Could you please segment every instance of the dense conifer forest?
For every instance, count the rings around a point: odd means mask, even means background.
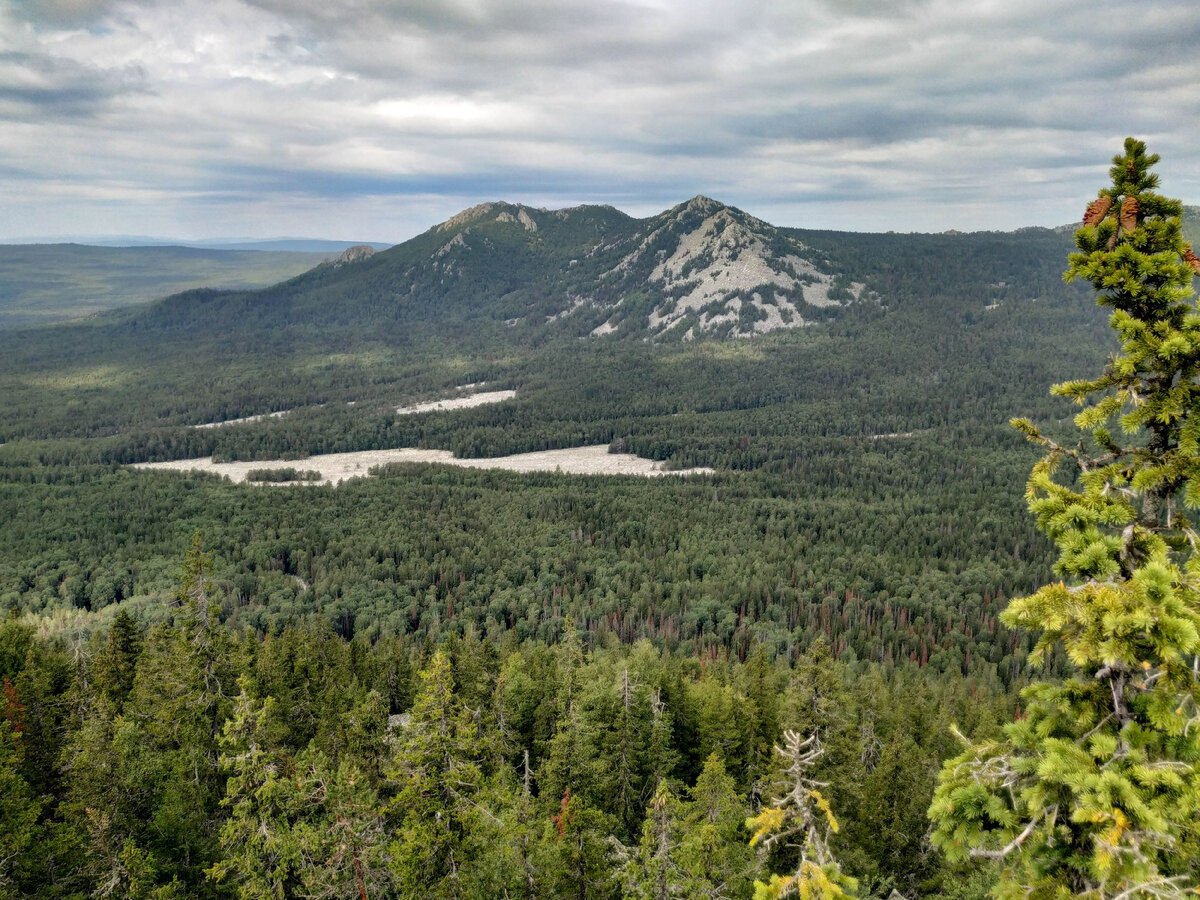
[[[1021,490],[1039,454],[1007,420],[1026,415],[1039,442],[1072,441],[1071,404],[1046,392],[1053,382],[1094,374],[1118,346],[1091,291],[1060,279],[1070,240],[1054,230],[968,235],[863,235],[779,229],[774,242],[798,241],[852,303],[809,309],[810,325],[739,340],[639,331],[636,317],[676,298],[648,298],[609,336],[588,336],[604,315],[561,319],[546,311],[552,292],[578,289],[601,263],[570,264],[594,232],[629,241],[637,222],[605,208],[562,218],[561,245],[546,218],[537,239],[492,220],[481,231],[509,268],[442,264],[439,284],[420,261],[449,242],[438,230],[362,263],[324,267],[263,292],[191,292],[75,325],[0,333],[0,835],[0,897],[188,897],[755,897],[803,889],[824,896],[975,898],[1018,877],[992,839],[1018,840],[1026,807],[980,800],[980,787],[937,772],[967,744],[984,759],[1046,719],[1047,690],[1081,664],[1078,649],[1043,640],[1037,615],[1001,615],[1008,603],[1064,575],[1064,530],[1030,517]],[[337,486],[313,484],[306,458],[323,453],[417,446],[482,457],[589,444],[714,473],[682,479],[477,471],[433,465],[389,465]],[[127,463],[209,457],[256,462],[254,486],[202,474],[132,470]],[[493,406],[403,414],[397,408],[479,382],[517,395]],[[936,792],[952,807],[932,828],[927,813]],[[1095,536],[1091,559],[1128,552]],[[1142,217],[1180,214],[1147,198]],[[195,426],[275,412],[283,415],[215,427]],[[1062,515],[1086,520],[1094,497]],[[529,280],[550,259],[559,275]]]

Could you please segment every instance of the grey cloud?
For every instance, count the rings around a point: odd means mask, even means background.
[[[106,70],[55,57],[21,52],[0,52],[0,102],[9,101],[42,119],[63,116],[73,117],[93,115],[107,102],[118,96],[147,90],[145,72],[135,65],[116,70]],[[7,117],[0,110],[0,118]]]
[[[19,17],[40,30],[71,29],[103,29],[105,20],[116,10],[134,3],[151,2],[151,0],[16,0],[13,7]]]
[[[867,199],[893,205],[900,221],[920,203],[978,215],[1003,196],[1035,182],[1044,194],[1088,194],[1125,133],[1151,136],[1181,172],[1200,168],[1200,99],[1189,90],[1200,78],[1193,48],[1200,31],[1190,0],[1116,0],[1102,17],[1089,0],[1014,0],[988,5],[876,0],[659,0],[649,3],[602,0],[393,0],[322,0],[56,1],[29,18],[41,29],[91,27],[87,40],[63,34],[0,58],[0,113],[37,129],[41,145],[66,139],[104,155],[108,176],[190,196],[211,215],[223,204],[270,204],[273,197],[308,198],[318,210],[380,198],[453,198],[627,202],[652,210],[701,191],[746,204],[773,200],[853,210]],[[145,48],[142,71],[114,68],[113,60]],[[120,123],[92,115],[97,110],[120,106]],[[39,159],[15,159],[24,171],[38,171]],[[23,67],[24,78],[5,78],[4,66]],[[146,95],[119,105],[120,96]]]
[[[68,28],[86,26],[101,18],[112,4],[111,0],[27,0],[23,2],[19,0],[14,6],[26,21],[43,26]]]

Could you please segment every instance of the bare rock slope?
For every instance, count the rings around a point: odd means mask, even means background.
[[[609,207],[588,206],[552,211],[502,203],[484,203],[464,211],[426,233],[437,237],[437,246],[405,272],[415,285],[435,273],[444,287],[447,279],[478,280],[480,272],[501,268],[515,273],[499,299],[506,326],[552,325],[595,337],[618,333],[660,339],[690,339],[701,336],[748,337],[781,328],[795,328],[834,314],[844,305],[869,299],[861,285],[841,276],[801,242],[764,221],[700,195],[651,219],[634,220]]]
[[[514,336],[569,335],[584,338],[609,336],[657,341],[747,337],[836,317],[845,305],[878,300],[793,234],[709,198],[699,196],[653,217],[638,220],[608,206],[587,205],[553,211],[495,201],[474,206],[400,245],[373,254],[368,247],[353,247],[333,262],[257,295],[200,293],[167,299],[160,307],[136,315],[130,326],[149,331],[195,328],[242,331],[247,327],[329,330],[430,336],[483,335],[515,329]]]

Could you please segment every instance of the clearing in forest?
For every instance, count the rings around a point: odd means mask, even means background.
[[[659,476],[712,474],[714,470],[706,467],[672,470],[664,469],[664,463],[628,454],[609,453],[607,444],[533,452],[500,457],[478,458],[455,458],[450,451],[408,448],[314,455],[300,460],[266,460],[215,462],[209,457],[195,459],[133,464],[131,468],[182,471],[205,471],[225,476],[236,482],[245,482],[247,473],[256,469],[287,467],[320,472],[322,480],[309,482],[286,482],[290,484],[338,484],[347,479],[368,475],[371,468],[392,463],[436,463],[469,468],[500,469],[517,472],[561,472],[565,474]]]

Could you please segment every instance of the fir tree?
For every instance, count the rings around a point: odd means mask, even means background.
[[[391,850],[392,866],[403,895],[458,898],[468,894],[472,845],[483,836],[493,816],[480,802],[484,778],[479,765],[483,749],[473,717],[454,693],[450,662],[444,653],[437,651],[421,675],[421,684],[411,714],[411,721],[400,738],[400,745],[392,773],[398,787],[393,809],[398,824]]]
[[[1061,646],[1076,670],[1063,684],[1038,683],[1025,690],[1026,716],[1006,727],[1004,739],[975,745],[945,764],[929,815],[935,820],[934,840],[953,860],[969,856],[1004,860],[997,897],[1084,897],[1099,900],[1182,897],[1196,885],[1200,746],[1197,667],[1200,639],[1200,555],[1188,511],[1200,504],[1200,320],[1191,296],[1195,256],[1181,238],[1181,204],[1156,194],[1157,178],[1149,170],[1159,159],[1130,138],[1110,170],[1112,182],[1087,209],[1065,277],[1091,281],[1122,343],[1098,379],[1061,383],[1053,391],[1085,406],[1075,422],[1090,438],[1073,448],[1050,439],[1026,420],[1013,423],[1048,452],[1032,471],[1026,496],[1040,528],[1058,544],[1061,580],[1011,604],[1002,617],[1008,626],[1042,630],[1035,657]]]
[[[269,722],[275,714],[273,697],[260,701],[249,695],[249,680],[243,677],[232,718],[226,723],[220,737],[221,765],[229,774],[226,796],[222,803],[230,811],[219,835],[225,856],[207,871],[210,878],[235,884],[239,900],[277,900],[298,896],[303,865],[301,840],[297,826],[307,802],[303,778],[290,775],[285,763],[268,743]]]

